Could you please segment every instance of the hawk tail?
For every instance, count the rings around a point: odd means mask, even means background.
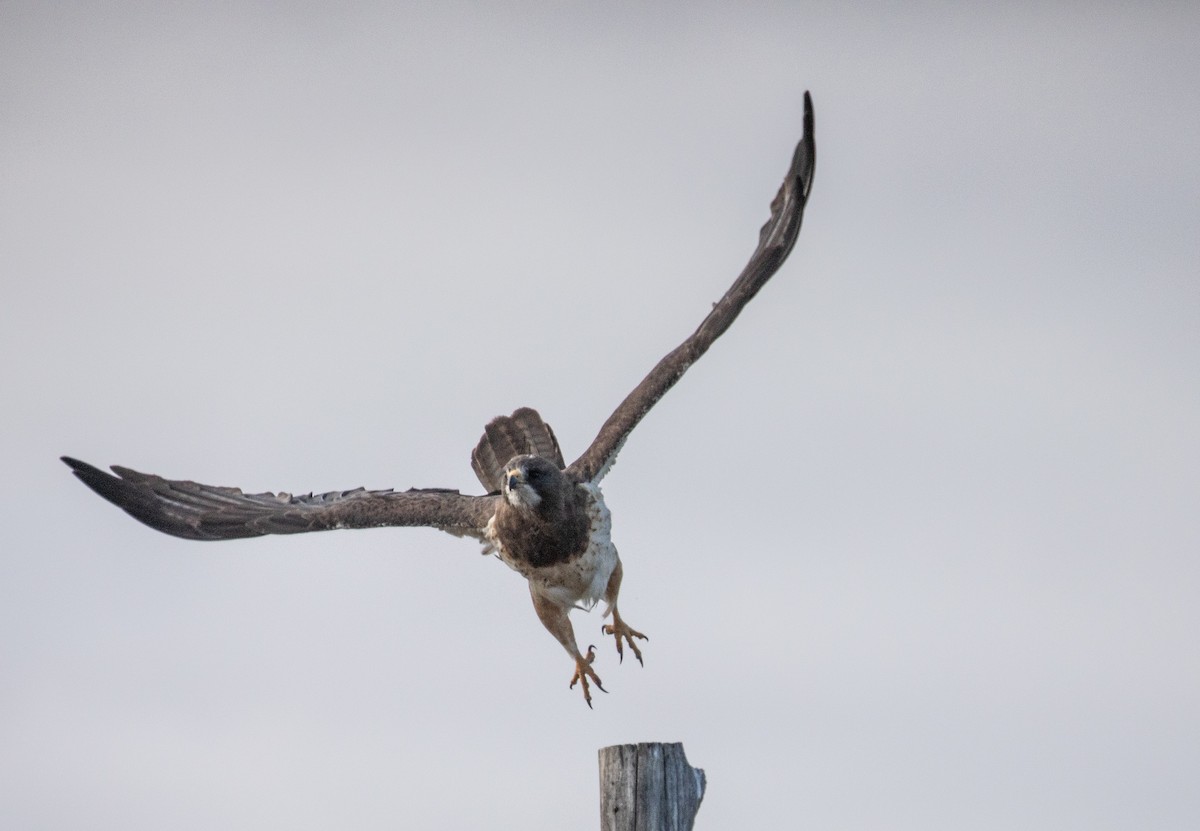
[[[554,433],[535,410],[526,407],[518,409],[509,416],[497,416],[486,425],[484,433],[471,456],[472,467],[482,485],[490,492],[500,492],[505,464],[514,457],[522,455],[536,455],[551,461],[561,469],[565,468],[565,463]]]

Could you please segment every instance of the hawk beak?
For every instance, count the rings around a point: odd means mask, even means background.
[[[514,469],[512,470],[506,471],[507,482],[507,486],[510,491],[516,488],[524,478],[520,469]]]

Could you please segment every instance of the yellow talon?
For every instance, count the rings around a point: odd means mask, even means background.
[[[614,608],[612,624],[605,624],[602,628],[603,634],[614,636],[619,661],[623,663],[623,641],[629,645],[640,665],[644,666],[642,655],[634,639],[648,640],[647,636],[629,627],[620,617]]]
[[[589,645],[586,656],[576,660],[576,668],[568,688],[573,688],[578,681],[581,685],[586,704],[592,709],[592,700],[588,680],[589,676],[600,691],[606,692],[599,677],[590,666],[595,661],[595,645]]]

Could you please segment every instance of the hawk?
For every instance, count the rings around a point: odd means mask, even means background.
[[[617,607],[623,567],[610,535],[611,517],[599,487],[632,430],[693,363],[698,360],[784,262],[797,240],[816,165],[811,97],[804,94],[804,132],[749,263],[691,336],[663,358],[610,415],[589,447],[572,464],[566,464],[553,431],[534,409],[522,408],[489,422],[471,456],[472,467],[487,495],[477,496],[446,489],[374,490],[359,489],[307,495],[276,493],[248,494],[239,489],[172,480],[114,465],[112,474],[67,456],[62,458],[84,484],[143,523],[159,531],[185,539],[218,540],[329,530],[394,526],[425,526],[480,540],[484,554],[493,554],[527,579],[537,616],[575,662],[570,688],[579,683],[587,706],[592,707],[590,683],[604,689],[594,668],[595,646],[581,654],[568,615],[573,608],[592,609],[601,599],[606,603],[604,634],[613,637],[620,660],[627,645],[641,664],[639,641],[648,638],[628,625]]]

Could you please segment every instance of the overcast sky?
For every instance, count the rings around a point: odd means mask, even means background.
[[[1200,14],[1192,4],[995,4],[985,13],[950,4],[463,4],[0,3],[0,381],[4,429],[0,433],[0,827],[18,829],[597,828],[596,749],[620,742],[679,741],[710,781],[698,826],[835,829],[1194,829],[1200,826],[1200,187]],[[572,665],[535,617],[522,579],[472,544],[431,530],[383,529],[205,544],[172,539],[141,526],[75,482],[58,455],[257,491],[436,486],[479,492],[467,459],[487,419],[526,404],[540,409],[572,459],[649,367],[693,329],[747,260],[798,137],[804,89],[815,98],[819,164],[803,230],[792,258],[728,332],[636,430],[604,485],[625,570],[621,611],[649,637],[645,668],[618,662],[597,613],[573,616],[608,690],[590,712],[567,685]]]

